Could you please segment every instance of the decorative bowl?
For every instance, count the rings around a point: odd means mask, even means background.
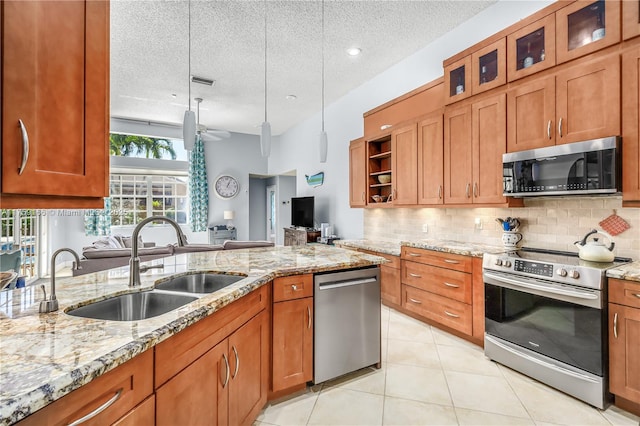
[[[384,202],[386,197],[385,197],[378,195],[373,195],[372,198],[376,203],[379,203]]]
[[[391,175],[389,174],[385,174],[381,175],[378,175],[378,181],[382,184],[387,184],[391,182]]]

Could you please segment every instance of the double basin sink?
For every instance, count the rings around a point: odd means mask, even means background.
[[[176,277],[156,285],[154,290],[125,294],[120,295],[67,311],[68,315],[102,320],[123,321],[136,321],[151,318],[169,312],[196,300],[203,295],[217,291],[245,278],[244,276],[210,273],[199,273]]]

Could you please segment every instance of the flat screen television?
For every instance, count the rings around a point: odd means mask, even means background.
[[[295,227],[314,228],[314,196],[308,197],[295,197],[291,199],[291,225]]]

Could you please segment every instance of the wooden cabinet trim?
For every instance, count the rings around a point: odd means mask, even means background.
[[[278,302],[303,298],[313,296],[313,274],[305,274],[303,275],[296,275],[276,278],[273,282],[273,301]]]

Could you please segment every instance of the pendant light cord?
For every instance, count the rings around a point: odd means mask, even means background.
[[[265,49],[264,47],[264,83],[265,91],[264,95],[265,99],[264,104],[265,102],[265,117],[264,121],[267,122],[267,0],[264,0],[264,29],[265,33],[264,42]]]
[[[191,96],[191,84],[190,86],[191,80],[191,60],[190,62],[191,56],[191,1],[189,0],[188,5],[188,71],[189,82],[188,89],[188,108],[191,112],[191,102],[190,104]]]
[[[324,132],[325,128],[324,127],[324,103],[325,81],[325,45],[324,47],[325,42],[324,37],[325,39],[324,16],[324,0],[322,0],[322,20],[321,18],[322,25],[321,29],[322,41],[322,68],[321,66],[322,72],[322,131]]]

